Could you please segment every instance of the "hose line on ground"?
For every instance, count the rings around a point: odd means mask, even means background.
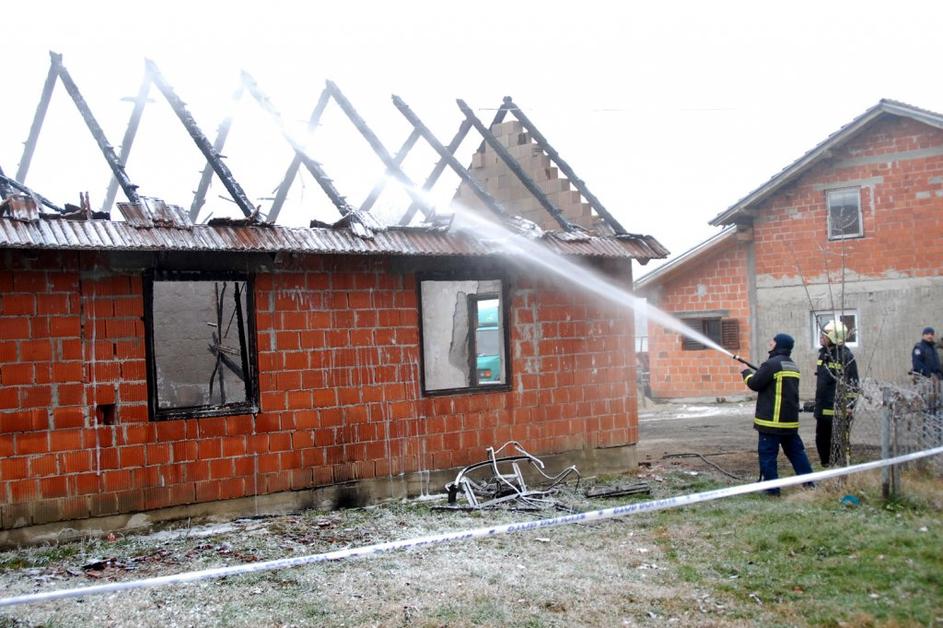
[[[722,468],[718,465],[706,459],[705,455],[695,452],[682,452],[684,453],[666,454],[661,459],[696,457],[702,460],[706,464],[714,468],[725,475],[739,481],[746,481],[745,479],[731,473]],[[738,452],[730,452],[733,453],[740,453]],[[712,454],[715,455],[722,455],[720,454]]]

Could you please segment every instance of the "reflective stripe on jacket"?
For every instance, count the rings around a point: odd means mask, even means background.
[[[775,350],[770,353],[770,358],[761,365],[757,371],[746,376],[744,381],[748,387],[758,393],[755,413],[754,428],[762,432],[773,433],[796,432],[799,426],[799,370],[786,351]]]
[[[821,347],[818,356],[816,372],[816,388],[814,417],[819,418],[830,418],[834,416],[835,398],[837,389],[838,380],[842,379],[846,404],[851,404],[857,395],[858,377],[857,364],[850,349],[843,345],[839,346],[833,345],[829,347]]]

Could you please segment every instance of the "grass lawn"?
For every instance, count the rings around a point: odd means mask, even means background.
[[[904,484],[907,500],[887,503],[880,497],[877,475],[819,487],[816,491],[795,491],[782,498],[753,495],[660,513],[652,519],[657,539],[683,580],[743,602],[741,618],[751,620],[750,605],[779,617],[783,624],[850,625],[943,625],[943,519],[941,515],[943,484],[939,478],[913,476]],[[847,493],[860,497],[861,504],[852,508],[841,503],[841,497]]]
[[[907,499],[887,504],[880,497],[880,477],[874,474],[823,483],[816,490],[786,489],[782,498],[746,495],[671,510],[349,560],[201,582],[0,609],[0,626],[172,625],[479,626],[669,625],[728,626],[943,626],[943,481],[908,473],[902,482]],[[233,521],[221,526],[179,526],[147,535],[128,534],[0,552],[0,589],[2,596],[180,573],[191,570],[309,554],[446,531],[553,516],[558,512],[441,512],[426,501],[408,501],[326,513],[317,511]],[[688,470],[680,463],[646,472],[655,498],[728,486],[723,476]],[[574,491],[560,498],[581,511],[612,507],[619,500],[589,499]],[[846,493],[858,497],[860,504],[851,508],[840,503]],[[625,482],[626,477],[596,478],[596,484]]]

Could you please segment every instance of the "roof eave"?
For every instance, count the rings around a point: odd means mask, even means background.
[[[448,233],[439,228],[373,231],[366,238],[351,229],[299,228],[264,225],[223,224],[217,225],[192,225],[185,228],[160,225],[137,227],[125,221],[99,220],[69,220],[39,216],[29,220],[4,216],[0,220],[0,249],[193,252],[270,253],[436,256],[500,256],[502,251],[489,244]],[[549,249],[561,254],[588,257],[650,259],[663,253],[658,241],[646,237],[628,238],[590,236],[574,239],[548,235],[540,239]]]
[[[847,141],[881,115],[888,114],[910,118],[937,128],[943,129],[943,116],[930,111],[921,109],[892,100],[882,99],[881,101],[838,130],[771,179],[732,206],[709,221],[711,226],[726,226],[736,222],[736,218],[747,213],[753,205],[761,201],[791,181],[820,160],[828,156],[829,151],[839,144]]]
[[[661,282],[682,269],[689,263],[707,252],[713,251],[718,247],[736,236],[737,231],[736,227],[726,227],[722,231],[679,255],[678,257],[663,265],[634,282],[633,289],[637,291]]]

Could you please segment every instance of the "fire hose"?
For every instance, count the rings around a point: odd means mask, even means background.
[[[748,361],[744,358],[735,354],[731,356],[735,360],[742,363],[755,371],[758,370],[758,367]]]

